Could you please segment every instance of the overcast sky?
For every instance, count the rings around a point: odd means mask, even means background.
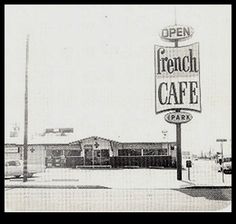
[[[29,56],[29,135],[47,128],[58,128],[69,127],[73,128],[78,139],[95,135],[119,141],[163,141],[162,130],[168,131],[168,140],[175,141],[176,129],[175,125],[167,123],[164,119],[165,113],[155,115],[154,52],[154,45],[173,46],[173,44],[160,40],[159,33],[162,27],[174,24],[175,20],[174,5],[31,5],[5,5],[5,128],[7,136],[13,122],[18,122],[23,133],[24,115],[24,84],[26,35],[30,34]],[[226,138],[228,142],[225,148],[230,149],[231,133],[231,5],[176,5],[176,18],[178,24],[190,25],[195,30],[192,38],[179,44],[184,45],[199,42],[200,46],[200,70],[202,113],[192,112],[193,118],[189,123],[182,125],[182,149],[194,152],[206,151],[210,149],[220,150],[216,138]]]

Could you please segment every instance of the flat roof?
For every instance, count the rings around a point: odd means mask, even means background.
[[[164,141],[159,142],[155,141],[156,142],[141,142],[143,141],[138,142],[134,141],[135,142],[123,142],[109,139],[97,136],[91,136],[86,138],[78,139],[78,137],[72,136],[38,136],[32,139],[28,139],[28,145],[63,145],[80,143],[81,141],[92,138],[105,140],[120,144],[165,144],[174,144],[177,142],[173,141],[168,141],[162,142]],[[5,139],[5,145],[23,145],[23,138],[12,138]]]

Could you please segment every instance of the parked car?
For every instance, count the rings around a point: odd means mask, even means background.
[[[21,160],[17,160],[18,159],[14,160],[6,160],[5,163],[5,177],[8,177],[13,176],[17,178],[18,178],[23,175],[23,161]],[[28,164],[27,167],[27,177],[31,177],[36,173],[43,172],[45,171],[45,167],[43,167],[40,165]]]

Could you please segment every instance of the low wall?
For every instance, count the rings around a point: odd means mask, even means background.
[[[176,163],[173,163],[171,156],[119,156],[115,157],[110,157],[109,161],[106,161],[106,163],[103,162],[102,165],[110,165],[114,168],[119,168],[127,166],[136,166],[145,168],[154,167],[176,167]],[[59,162],[58,167],[62,167],[75,168],[76,166],[87,165],[92,165],[92,163],[90,164],[86,163],[85,165],[84,157],[67,157],[64,164]],[[95,163],[94,165],[100,165],[96,163]],[[55,168],[55,163],[54,166]]]
[[[110,158],[110,162],[111,166],[115,168],[127,166],[132,166],[147,167],[147,168],[151,166],[162,167],[174,167],[177,165],[173,163],[172,162],[171,156],[130,156],[124,157],[126,156],[119,157],[119,156],[117,157],[112,157]]]

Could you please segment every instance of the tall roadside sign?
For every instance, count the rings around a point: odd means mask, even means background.
[[[186,110],[201,111],[200,96],[199,61],[199,43],[195,43],[190,45],[181,47],[166,47],[155,45],[155,50],[156,78],[156,114],[164,111],[173,110],[181,108]]]
[[[191,38],[194,32],[192,27],[181,25],[174,25],[163,28],[160,33],[161,39],[167,41],[175,43],[173,47],[167,46],[154,45],[155,80],[155,112],[158,114],[168,111],[174,110],[176,112],[172,112],[165,115],[165,119],[167,122],[176,124],[177,159],[177,179],[182,181],[182,166],[181,143],[181,123],[187,123],[192,119],[192,115],[190,113],[181,111],[182,110],[186,110],[198,112],[201,112],[201,102],[200,77],[199,43],[182,46],[178,46],[179,41],[182,41]]]

